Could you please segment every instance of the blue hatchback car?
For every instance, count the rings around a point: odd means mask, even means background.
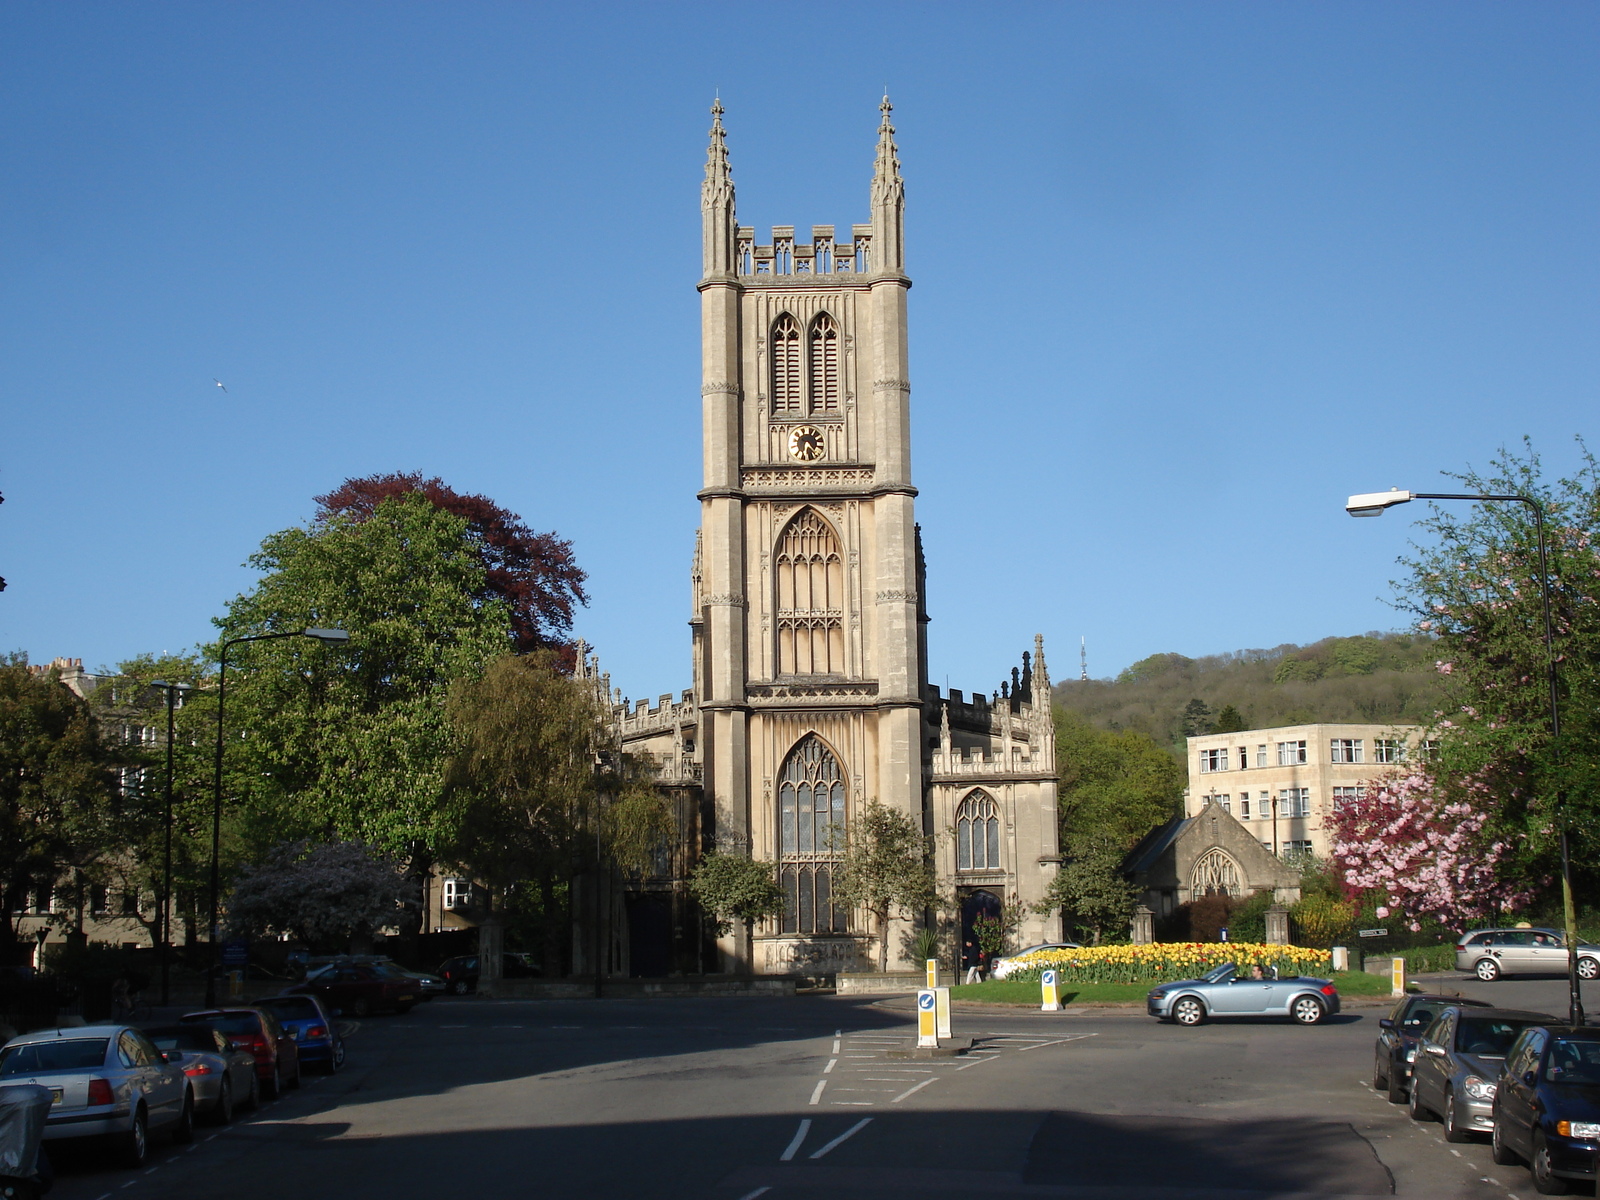
[[[256,1001],[256,1006],[270,1011],[294,1038],[301,1063],[316,1066],[331,1075],[342,1067],[345,1056],[345,1046],[332,1017],[316,996],[299,994],[269,997]]]

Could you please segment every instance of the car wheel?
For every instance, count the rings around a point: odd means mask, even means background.
[[[1491,1136],[1491,1158],[1496,1165],[1509,1166],[1517,1165],[1521,1161],[1520,1157],[1504,1142],[1501,1123],[1496,1119]]]
[[[1390,1076],[1384,1065],[1386,1056],[1375,1056],[1372,1080],[1372,1087],[1375,1092],[1387,1092],[1390,1082]]]
[[[261,1089],[262,1098],[266,1100],[275,1100],[281,1095],[283,1084],[280,1063],[274,1062],[272,1076]]]
[[[395,1008],[396,1015],[404,1015],[410,1012],[413,1006],[410,1002],[405,1004],[397,1005]]]
[[[1321,1002],[1313,997],[1307,995],[1298,997],[1293,1003],[1291,1011],[1294,1020],[1301,1025],[1314,1025],[1320,1023],[1325,1017],[1325,1010]]]
[[[293,1089],[299,1089],[302,1085],[302,1074],[298,1056],[296,1059],[293,1074],[289,1081],[288,1086]]]
[[[345,1061],[345,1050],[342,1039],[336,1039],[332,1046],[329,1060],[328,1073],[334,1074],[341,1070]]]
[[[1421,1102],[1420,1092],[1415,1076],[1409,1089],[1408,1106],[1408,1112],[1412,1120],[1422,1122],[1431,1119],[1433,1114],[1429,1108]]]
[[[357,1019],[361,1019],[367,1017],[370,1013],[370,1003],[365,997],[355,999],[350,1005],[349,1010],[352,1016]]]
[[[1472,1142],[1473,1138],[1470,1131],[1461,1127],[1457,1120],[1457,1104],[1453,1090],[1447,1095],[1442,1120],[1446,1140],[1451,1143],[1460,1144]]]
[[[120,1136],[119,1155],[124,1166],[137,1169],[144,1165],[148,1152],[148,1136],[146,1111],[141,1105],[135,1112],[130,1130]]]
[[[1486,958],[1478,961],[1474,969],[1477,978],[1484,982],[1493,982],[1500,978],[1501,970],[1497,962],[1492,959]]]
[[[1551,1168],[1548,1145],[1542,1131],[1537,1131],[1534,1136],[1532,1157],[1530,1161],[1530,1171],[1534,1187],[1537,1192],[1544,1195],[1563,1195],[1568,1193],[1569,1187],[1567,1180],[1554,1175]]]
[[[253,1111],[259,1109],[261,1102],[261,1094],[259,1077],[253,1066],[249,1078],[248,1092],[245,1103],[246,1108]]]
[[[1600,976],[1600,960],[1586,957],[1580,957],[1577,966],[1577,972],[1580,978],[1586,980],[1593,980]]]
[[[449,988],[451,994],[458,995],[466,995],[469,989],[467,981],[463,979],[450,981]]]
[[[1193,997],[1184,997],[1176,1002],[1171,1010],[1174,1021],[1183,1026],[1196,1026],[1203,1022],[1206,1014],[1203,1004],[1197,999]]]
[[[1387,1091],[1387,1099],[1392,1104],[1402,1104],[1407,1101],[1409,1088],[1405,1078],[1397,1066],[1391,1064],[1391,1071]]]
[[[184,1101],[178,1121],[174,1127],[171,1135],[173,1143],[184,1144],[194,1141],[194,1103],[192,1091],[186,1088]]]
[[[218,1103],[212,1117],[216,1123],[226,1125],[232,1121],[234,1113],[234,1104],[231,1080],[225,1075],[221,1084]]]

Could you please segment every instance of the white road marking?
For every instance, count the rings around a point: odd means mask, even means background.
[[[1038,1043],[1022,1047],[1019,1052],[1025,1052],[1042,1047],[1067,1043],[1098,1035],[1094,1033],[1087,1033]]]
[[[830,1103],[836,1106],[873,1106],[873,1102],[867,1101],[834,1101]]]
[[[871,1123],[872,1118],[864,1118],[851,1127],[846,1131],[814,1152],[809,1157],[813,1160],[820,1159],[848,1139]]]
[[[790,1143],[780,1157],[780,1161],[791,1161],[807,1137],[812,1124],[811,1119],[801,1119],[798,1129]]]
[[[835,1039],[832,1045],[832,1053],[836,1055],[840,1053],[841,1049],[841,1044],[839,1040]]]
[[[770,1186],[764,1186],[751,1191],[739,1199],[741,1200],[754,1200],[771,1190]]]
[[[808,1103],[813,1106],[818,1104],[827,1082],[826,1080],[819,1080]]]
[[[937,1076],[934,1076],[919,1083],[894,1098],[891,1103],[899,1103],[922,1088],[927,1086],[936,1080]]]
[[[824,1074],[831,1073],[835,1066],[838,1060],[837,1058],[831,1058],[824,1068],[823,1072]]]
[[[1459,1151],[1452,1148],[1450,1152],[1457,1157],[1463,1157]]]

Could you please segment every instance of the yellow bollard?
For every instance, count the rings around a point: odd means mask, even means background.
[[[936,1005],[936,995],[932,989],[920,989],[917,994],[918,1038],[917,1047],[938,1047]]]
[[[1407,984],[1405,958],[1396,956],[1391,959],[1391,978],[1392,996],[1405,996]]]
[[[1058,1012],[1062,1010],[1057,970],[1053,969],[1047,969],[1042,972],[1041,978],[1042,990],[1042,1000],[1041,1011]]]
[[[937,988],[939,984],[938,976],[939,972],[938,959],[930,958],[925,961],[926,981],[926,988]]]
[[[941,1039],[948,1039],[952,1037],[952,1029],[950,991],[949,987],[937,987],[933,989],[935,996],[936,1036]]]

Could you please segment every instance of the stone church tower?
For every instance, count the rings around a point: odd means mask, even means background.
[[[739,224],[720,104],[715,104],[702,195],[702,511],[692,579],[693,689],[653,708],[616,706],[619,736],[627,749],[654,754],[669,787],[699,783],[705,840],[776,862],[790,911],[747,946],[736,932],[721,943],[726,966],[750,961],[756,972],[814,974],[861,967],[874,960],[857,915],[832,902],[838,831],[861,805],[875,800],[912,818],[938,841],[941,879],[961,897],[967,918],[1002,901],[1036,902],[1058,864],[1053,731],[1041,643],[992,697],[944,698],[928,685],[924,576],[912,478],[903,185],[886,96],[870,190],[870,221],[841,236],[833,226],[812,226],[806,241],[790,226],[773,226],[769,243]],[[1029,914],[1018,934],[1024,944],[1053,934],[1057,921]],[[890,963],[901,959],[900,929],[891,932]],[[581,671],[599,680],[597,663],[584,658]]]

